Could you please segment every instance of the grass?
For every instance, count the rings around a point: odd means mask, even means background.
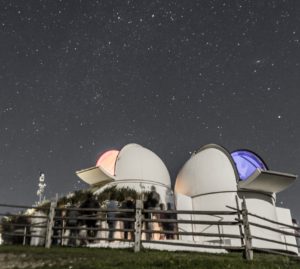
[[[142,268],[146,269],[165,268],[180,268],[187,269],[206,268],[204,269],[217,268],[223,269],[232,268],[262,268],[266,269],[273,268],[279,269],[284,268],[300,268],[300,261],[291,258],[266,254],[254,253],[254,261],[245,261],[240,253],[220,254],[211,254],[184,252],[174,252],[147,250],[136,253],[128,249],[100,249],[78,248],[56,247],[49,249],[39,247],[7,246],[0,246],[0,269],[15,268],[27,268],[46,269],[50,268],[61,269],[91,269],[118,268],[131,269]]]

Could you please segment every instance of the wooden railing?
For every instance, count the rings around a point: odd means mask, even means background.
[[[101,241],[109,244],[113,241],[125,242],[137,252],[141,250],[142,244],[157,244],[182,247],[215,249],[234,250],[243,251],[247,260],[253,259],[253,251],[261,251],[284,255],[297,256],[286,251],[253,247],[252,240],[258,240],[290,247],[299,248],[298,244],[290,243],[251,234],[253,227],[300,239],[300,228],[273,220],[248,212],[245,199],[242,203],[242,208],[228,207],[228,210],[220,211],[200,211],[143,209],[143,201],[137,200],[135,204],[135,209],[123,209],[119,208],[112,210],[101,208],[58,208],[56,202],[52,202],[50,206],[42,208],[19,205],[0,204],[0,207],[27,209],[35,209],[36,214],[12,213],[0,213],[0,216],[6,217],[6,221],[2,220],[1,231],[3,240],[34,245],[32,242],[49,248],[53,245],[72,245],[77,246],[95,243]],[[225,232],[219,228],[217,233],[205,230],[190,230],[186,231],[179,229],[181,224],[188,224],[194,227],[207,227],[237,227],[238,233]],[[248,216],[289,229],[289,231],[269,226],[250,220]],[[180,240],[184,236],[219,239],[212,243],[208,240]],[[181,215],[195,216],[191,220],[177,218]],[[223,243],[227,240],[234,240],[235,244],[231,245]],[[78,216],[74,217],[69,212],[76,211]],[[220,220],[211,220],[211,217],[221,217]],[[114,213],[115,217],[109,217],[107,213]],[[198,216],[209,216],[208,221],[203,218]],[[18,218],[23,218],[23,223],[18,223]],[[70,220],[75,220],[75,225],[70,225]],[[108,223],[117,223],[118,225],[108,225]],[[119,236],[113,235],[120,232]],[[155,235],[160,238],[154,239]],[[10,240],[18,238],[20,240]]]

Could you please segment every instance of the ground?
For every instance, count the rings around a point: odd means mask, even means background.
[[[214,268],[219,268],[223,269],[228,268],[263,268],[265,269],[274,268],[278,269],[283,268],[300,268],[300,261],[293,258],[255,253],[255,260],[250,262],[243,259],[241,253],[221,254],[204,254],[185,252],[173,252],[144,250],[139,253],[134,253],[132,250],[102,249],[74,248],[60,247],[48,249],[35,247],[9,246],[0,246],[0,269],[32,268],[39,269],[53,268],[58,269],[91,269],[120,268],[129,269],[142,268],[146,269],[165,268],[181,268],[188,269],[203,268],[207,269]]]

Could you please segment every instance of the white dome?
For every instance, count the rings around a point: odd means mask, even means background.
[[[128,144],[122,148],[117,157],[115,165],[115,175],[116,181],[130,181],[135,180],[142,181],[146,181],[149,183],[160,184],[169,187],[171,186],[170,176],[168,171],[165,165],[161,159],[154,153],[148,149],[141,146],[137,144]]]
[[[191,157],[185,164],[177,176],[175,187],[175,192],[190,196],[196,196],[211,193],[231,191],[237,191],[237,173],[233,162],[229,153],[223,148],[217,145],[211,144],[204,147],[194,154]]]

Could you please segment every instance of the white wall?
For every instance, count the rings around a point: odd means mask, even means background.
[[[221,193],[209,194],[196,197],[192,199],[193,207],[194,210],[213,211],[232,211],[226,206],[230,206],[236,208],[236,202],[235,198],[236,194],[235,192],[229,192],[225,193]],[[239,227],[237,225],[233,226],[223,225],[206,225],[194,224],[194,231],[197,232],[207,233],[226,234],[230,234],[239,235],[240,233]],[[213,243],[220,244],[220,243],[232,246],[241,246],[241,239],[235,239],[223,238],[220,236],[216,237],[194,236],[195,240],[199,241],[202,243],[207,243],[211,244]],[[194,215],[192,220],[213,221],[235,221],[235,218],[237,218],[237,215]]]
[[[191,197],[181,194],[177,194],[176,197],[176,209],[179,210],[193,210],[193,206]],[[193,227],[192,224],[180,223],[178,225],[178,231],[181,232],[191,232],[193,231]],[[190,214],[178,214],[177,217],[178,220],[186,220],[191,221],[192,219],[192,215]],[[180,235],[179,238],[180,240],[189,241],[193,241],[195,237],[186,235]]]
[[[261,193],[253,192],[242,192],[239,196],[245,196],[246,204],[248,212],[255,214],[274,221],[277,221],[276,209],[275,207],[273,198],[269,195]],[[254,226],[250,226],[250,231],[252,236],[262,237],[267,239],[281,241],[280,235],[276,232],[275,232],[269,230]],[[253,239],[252,242],[253,247],[265,248],[274,249],[281,249],[282,247],[280,244],[264,241],[257,239]],[[272,223],[252,216],[248,216],[249,221],[255,223],[267,226],[268,227],[278,229],[278,225]],[[240,199],[240,203],[242,203],[242,199]]]
[[[291,214],[290,210],[286,208],[276,207],[277,218],[278,222],[285,223],[285,224],[293,226]],[[287,235],[281,235],[281,240],[284,242],[291,244],[297,244],[297,242],[296,237],[291,236]],[[283,246],[282,248],[288,251],[295,252],[293,253],[298,253],[298,248],[290,246]],[[295,230],[282,226],[279,225],[279,228],[284,231],[293,233],[296,231]]]

